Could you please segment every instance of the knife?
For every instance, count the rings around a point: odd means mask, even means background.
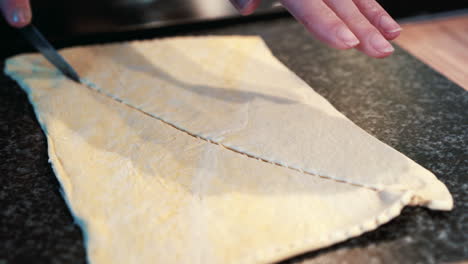
[[[66,76],[75,82],[80,83],[80,77],[70,64],[66,62],[66,61],[57,51],[45,38],[37,29],[36,27],[31,24],[19,29],[24,38],[36,49],[51,63]]]

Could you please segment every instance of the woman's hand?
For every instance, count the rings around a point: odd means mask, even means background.
[[[378,58],[386,57],[391,54],[394,50],[388,40],[392,40],[399,36],[401,28],[381,6],[374,0],[281,0],[282,5],[314,35],[318,39],[337,49],[345,49],[356,48],[367,55]],[[237,9],[244,15],[251,14],[259,4],[261,0],[230,0]]]
[[[340,49],[345,49],[356,48],[361,51],[370,56],[379,58],[388,56],[392,53],[394,49],[388,41],[394,39],[400,35],[401,28],[379,4],[374,0],[281,0],[281,2],[314,36],[333,47]],[[0,0],[0,8],[8,23],[14,27],[23,27],[30,23],[32,17],[29,0]],[[234,5],[242,14],[247,15],[253,12],[259,4],[261,0],[230,0]]]
[[[4,17],[11,26],[20,28],[28,25],[31,21],[32,15],[29,0],[0,0],[0,8]]]

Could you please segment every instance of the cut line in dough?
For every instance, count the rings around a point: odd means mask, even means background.
[[[112,99],[119,103],[123,104],[128,107],[158,120],[184,133],[193,137],[219,146],[228,150],[245,156],[256,160],[297,171],[301,173],[318,177],[325,179],[347,184],[353,185],[353,186],[366,188],[378,192],[383,190],[376,186],[369,186],[364,184],[352,182],[323,175],[319,175],[308,171],[304,171],[303,169],[284,164],[253,155],[236,149],[233,147],[227,146],[223,144],[212,139],[206,138],[200,135],[195,134],[167,121],[160,117],[154,115],[127,103],[122,100],[104,92],[91,82],[87,80],[82,80],[83,85],[88,88]]]

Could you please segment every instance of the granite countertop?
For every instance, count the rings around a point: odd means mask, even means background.
[[[448,212],[433,211],[418,207],[405,208],[399,217],[373,231],[328,248],[308,253],[283,262],[284,263],[445,263],[468,260],[468,150],[468,93],[413,57],[397,47],[394,55],[384,60],[371,59],[355,51],[338,51],[330,49],[310,38],[301,25],[288,18],[271,18],[212,26],[206,25],[191,27],[168,34],[202,35],[211,34],[240,34],[261,35],[278,58],[328,100],[340,111],[365,130],[435,173],[437,177],[447,185],[455,201],[455,210]],[[0,152],[2,177],[0,177],[0,263],[82,263],[86,261],[81,231],[74,223],[60,192],[59,185],[48,162],[46,139],[38,124],[25,95],[13,81],[1,73],[0,78]],[[138,38],[160,36],[159,31],[149,31]],[[3,69],[3,59],[0,64]]]

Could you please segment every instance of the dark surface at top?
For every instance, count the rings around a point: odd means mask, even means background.
[[[65,34],[67,37],[96,32],[120,31],[123,27],[145,27],[149,24],[157,24],[192,19],[209,19],[213,17],[239,15],[227,0],[173,0],[169,1],[153,0],[86,0],[74,1],[52,0],[43,0],[39,1],[31,1],[34,21],[40,30],[46,32],[48,38],[62,38]],[[468,8],[468,0],[376,0],[393,16],[399,19],[419,15],[425,15],[460,9]],[[13,29],[0,19],[0,34],[4,41],[9,41],[15,34]],[[260,7],[256,13],[269,10],[272,3],[278,3],[278,0],[262,0]]]
[[[468,259],[468,93],[408,54],[398,48],[392,57],[382,60],[371,59],[354,51],[340,51],[332,50],[311,39],[303,27],[287,17],[211,26],[206,24],[171,33],[194,35],[215,34],[238,34],[261,35],[275,55],[356,124],[433,172],[447,185],[455,201],[455,209],[450,212],[441,212],[420,208],[406,208],[399,217],[373,231],[334,246],[299,256],[283,263],[443,263]],[[86,259],[80,230],[73,220],[60,193],[59,185],[48,162],[46,139],[37,122],[31,106],[17,84],[1,73],[0,79],[0,165],[0,263],[84,263]],[[131,37],[147,38],[161,35],[160,30]],[[3,60],[0,65],[3,70]]]

